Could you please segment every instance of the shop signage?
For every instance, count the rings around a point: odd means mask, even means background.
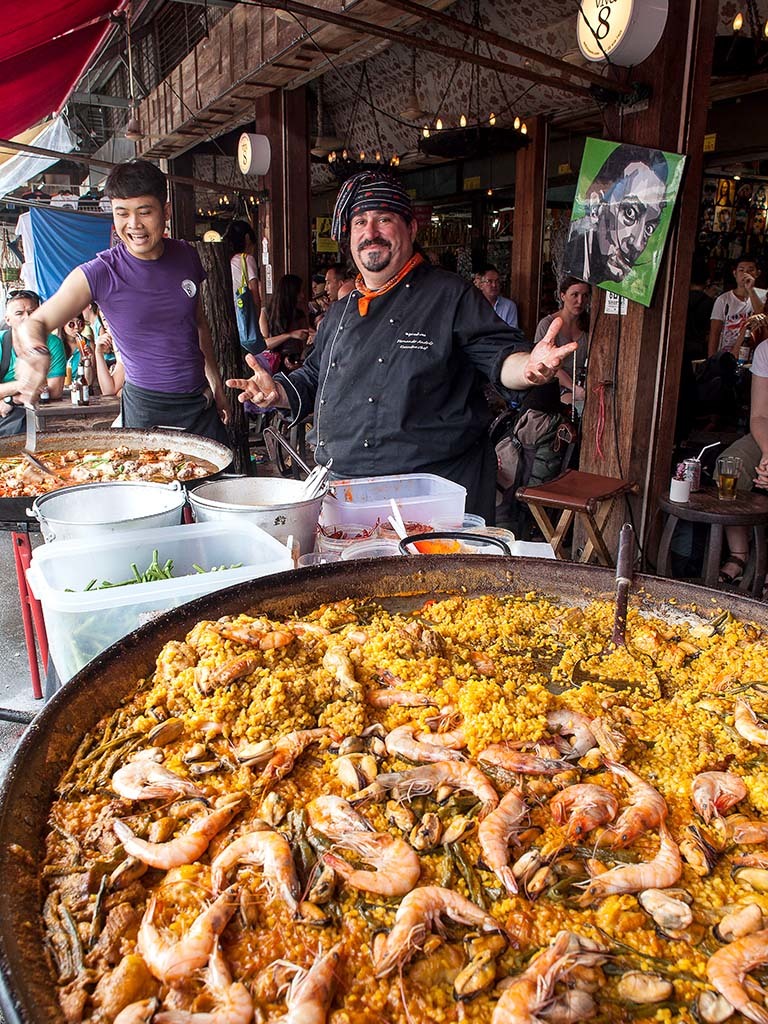
[[[463,179],[463,188],[465,191],[472,190],[480,188],[480,176],[471,176]]]
[[[238,142],[237,153],[239,170],[245,175],[263,175],[267,173],[271,160],[271,146],[267,136],[253,133],[242,133]]]
[[[318,253],[338,253],[339,249],[338,243],[331,238],[331,224],[332,222],[330,217],[317,217],[315,220],[315,251]]]
[[[604,309],[606,314],[618,315],[620,310],[622,316],[627,314],[628,300],[625,296],[621,296],[612,292],[606,292],[605,297],[605,304]]]
[[[419,229],[423,229],[429,226],[431,222],[432,212],[433,208],[431,204],[423,204],[419,205],[415,205],[412,207],[414,218],[415,219]]]
[[[716,148],[716,141],[717,137],[716,133],[712,133],[708,134],[705,134],[703,144],[703,151],[706,153],[714,152]]]
[[[661,39],[667,19],[668,9],[668,0],[583,0],[577,20],[577,39],[580,51],[586,59],[596,62],[610,58],[612,63],[627,67],[640,63],[652,53]]]

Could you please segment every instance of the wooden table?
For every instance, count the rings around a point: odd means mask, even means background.
[[[754,541],[748,567],[738,588],[744,593],[751,586],[752,597],[761,598],[765,581],[767,560],[766,539],[766,526],[768,522],[768,495],[737,490],[735,502],[720,501],[716,488],[707,488],[690,494],[690,500],[685,503],[671,502],[667,496],[659,498],[659,507],[667,516],[658,552],[657,571],[660,576],[670,577],[670,548],[675,529],[679,521],[708,524],[709,532],[705,556],[703,581],[705,586],[716,587],[721,564],[724,533],[724,526],[739,526],[752,529]]]
[[[120,397],[98,395],[90,397],[88,406],[77,406],[72,404],[69,392],[65,391],[62,398],[37,406],[35,411],[37,431],[48,430],[81,429],[86,426],[92,426],[94,421],[103,420],[108,427],[121,410]]]

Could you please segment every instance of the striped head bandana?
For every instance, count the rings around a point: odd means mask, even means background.
[[[351,218],[358,213],[376,210],[387,210],[400,215],[409,223],[413,218],[413,214],[411,200],[400,182],[384,172],[364,171],[353,176],[343,183],[338,195],[332,220],[331,235],[334,240],[341,241],[348,238]]]

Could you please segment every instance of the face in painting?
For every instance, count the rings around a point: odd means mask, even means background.
[[[665,184],[650,167],[641,162],[633,162],[626,167],[623,176],[600,197],[597,209],[596,236],[600,268],[606,280],[622,281],[630,271],[644,251],[652,235],[659,226],[665,205]]]

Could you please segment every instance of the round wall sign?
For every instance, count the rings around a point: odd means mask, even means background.
[[[596,62],[604,61],[608,56],[612,62],[621,66],[633,66],[642,62],[651,54],[661,39],[668,15],[668,0],[584,0],[577,18],[577,40],[581,52],[586,59]]]
[[[238,142],[237,152],[239,168],[243,174],[260,175],[266,174],[269,168],[271,159],[271,149],[269,140],[267,136],[253,133],[242,133]]]

